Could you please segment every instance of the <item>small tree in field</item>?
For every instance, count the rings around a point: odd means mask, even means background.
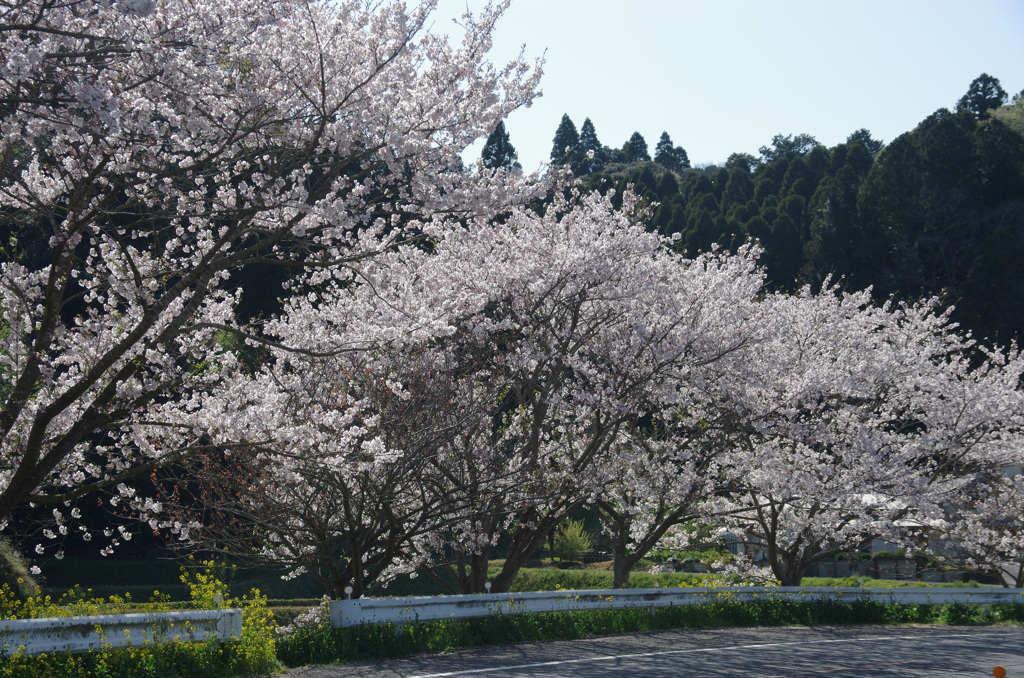
[[[558,527],[555,533],[554,544],[555,555],[565,561],[578,562],[582,560],[583,556],[591,550],[592,544],[591,536],[585,529],[583,520],[575,520],[569,519]]]

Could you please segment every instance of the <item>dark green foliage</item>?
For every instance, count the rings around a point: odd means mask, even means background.
[[[1006,106],[991,116],[979,117],[967,108],[957,112],[941,109],[886,146],[866,129],[854,130],[843,144],[827,149],[808,134],[776,135],[757,159],[748,154],[733,154],[723,167],[687,168],[680,172],[667,155],[674,147],[667,133],[658,141],[651,172],[643,163],[646,145],[636,133],[613,161],[634,165],[610,164],[588,176],[587,187],[622,189],[630,183],[642,197],[660,204],[652,213],[650,228],[666,235],[679,234],[679,248],[692,256],[715,245],[731,248],[752,237],[761,242],[769,289],[793,291],[806,283],[816,287],[829,277],[848,288],[872,288],[877,298],[915,299],[932,294],[957,307],[955,319],[981,338],[1008,342],[1024,333],[1024,304],[1021,300],[1024,216],[1024,123],[1017,127],[1016,109]],[[978,81],[974,89],[984,93],[986,82]]]
[[[763,205],[767,198],[776,196],[778,189],[776,183],[770,178],[766,176],[762,176],[757,179],[754,186],[754,198],[758,203]]]
[[[639,172],[633,176],[634,191],[640,195],[652,201],[657,201],[658,197],[656,190],[658,180],[655,175],[652,167],[650,163],[644,163],[641,167]]]
[[[989,337],[993,340],[1005,344],[1014,339],[1021,331],[1020,323],[1024,314],[1024,225],[1019,223],[1013,231],[999,230],[993,233],[980,245],[968,271],[960,293],[960,317],[965,324],[971,327],[986,328]]]
[[[972,82],[968,90],[957,103],[957,112],[965,111],[976,117],[980,117],[988,111],[999,107],[1006,103],[1008,96],[1001,86],[999,80],[986,73],[982,74]]]
[[[507,169],[519,168],[517,151],[510,142],[510,138],[503,121],[499,121],[495,128],[488,138],[482,150],[482,159],[484,166],[491,170],[500,168]]]
[[[835,176],[825,179],[813,196],[810,207],[809,239],[805,242],[805,279],[821,281],[830,275],[851,276],[854,272],[851,268],[854,250],[862,238],[856,218],[858,189],[863,180],[851,166],[844,165]]]
[[[1014,258],[995,254],[997,248],[1015,249],[1024,224],[1024,140],[996,119],[979,120],[967,112],[954,113],[943,109],[925,119],[913,133],[901,136],[880,153],[858,195],[858,217],[864,245],[858,267],[862,282],[874,284],[880,294],[937,295],[958,308],[956,318],[982,338],[1007,340],[1024,330],[1024,317],[1018,304],[1008,302],[997,309],[984,307],[987,299],[1012,297],[1020,274]],[[999,231],[1007,235],[997,237],[998,245],[991,240]]]
[[[658,163],[671,172],[681,173],[690,167],[689,157],[683,147],[675,146],[667,132],[663,132],[655,148],[654,162]]]
[[[556,165],[568,164],[578,157],[580,146],[580,137],[576,127],[568,114],[564,114],[555,133],[550,158],[551,164]]]
[[[622,149],[623,161],[627,163],[646,161],[650,161],[651,159],[645,139],[639,132],[634,132],[630,138],[624,145]]]
[[[778,134],[773,137],[771,146],[762,146],[759,150],[763,162],[770,163],[781,158],[795,155],[800,156],[808,154],[815,147],[820,145],[813,136],[807,134],[789,135]]]
[[[659,205],[653,210],[649,228],[667,236],[679,235],[677,248],[691,256],[715,246],[731,248],[750,238],[760,241],[769,289],[792,291],[803,285],[819,286],[827,277],[850,289],[872,288],[876,299],[912,300],[934,295],[955,308],[954,319],[983,340],[1007,342],[1024,337],[1024,199],[1024,113],[1019,105],[998,107],[1007,99],[997,80],[985,74],[974,81],[955,111],[939,109],[916,128],[885,145],[864,128],[853,131],[843,143],[828,149],[809,134],[775,135],[756,157],[743,153],[732,154],[723,166],[692,168],[666,132],[654,148],[654,163],[649,165],[646,143],[638,132],[618,152],[602,148],[589,119],[577,138],[568,116],[563,118],[558,145],[596,151],[593,163],[571,160],[575,173],[586,175],[585,187],[619,192],[631,183],[642,197]]]
[[[608,153],[598,139],[594,125],[589,116],[584,122],[580,130],[578,145],[578,154],[579,158],[574,169],[576,175],[587,174],[598,171],[608,163]]]
[[[760,161],[752,155],[747,153],[732,153],[726,161],[725,168],[731,171],[739,167],[745,169],[748,174],[754,171]]]
[[[722,196],[722,207],[723,211],[727,211],[730,207],[739,203],[745,203],[754,197],[754,185],[750,175],[750,170],[741,165],[737,165],[729,172],[727,181]]]
[[[679,184],[675,174],[671,172],[665,172],[657,179],[657,192],[658,196],[662,201],[673,197],[678,194],[680,189]]]
[[[872,138],[870,131],[865,128],[861,128],[850,134],[847,139],[847,144],[852,144],[855,142],[860,141],[871,155],[877,154],[884,146],[883,142]]]

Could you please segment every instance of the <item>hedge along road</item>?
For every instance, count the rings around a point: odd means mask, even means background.
[[[994,666],[1004,666],[1006,678],[1024,678],[1024,627],[850,626],[846,627],[793,627],[709,629],[686,629],[577,640],[478,648],[445,655],[417,656],[403,659],[303,668],[287,672],[286,678],[551,678],[573,675],[594,678],[670,677],[687,676],[740,678],[821,676],[866,677],[927,676],[931,678],[991,678]]]

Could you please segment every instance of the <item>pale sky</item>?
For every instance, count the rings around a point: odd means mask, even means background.
[[[1010,96],[1024,89],[1024,0],[517,0],[498,24],[492,61],[504,63],[525,46],[527,57],[545,55],[543,97],[530,108],[514,112],[505,123],[524,168],[530,171],[548,159],[554,134],[563,113],[568,113],[578,128],[589,116],[603,145],[619,148],[635,130],[644,136],[652,153],[662,130],[687,151],[692,164],[721,163],[733,152],[756,153],[777,134],[810,134],[829,147],[842,142],[856,129],[868,128],[875,138],[888,142],[943,106],[951,109],[981,72],[996,76]],[[487,0],[440,0],[432,30],[441,34],[456,30],[450,20],[467,8],[477,12]]]

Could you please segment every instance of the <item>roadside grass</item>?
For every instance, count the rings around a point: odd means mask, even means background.
[[[609,570],[592,568],[569,570],[545,567],[541,568],[523,568],[511,587],[512,592],[584,589],[612,589],[613,575]],[[666,573],[632,572],[628,588],[666,588],[686,586],[719,586],[739,583],[739,579],[713,574],[677,572]],[[930,583],[913,580],[875,579],[855,577],[837,578],[824,578],[804,577],[801,586],[856,587],[862,586],[890,588],[897,587],[922,587],[931,586],[948,587],[979,586],[978,582],[958,583]],[[492,567],[489,572],[489,577],[495,576],[500,568]]]

